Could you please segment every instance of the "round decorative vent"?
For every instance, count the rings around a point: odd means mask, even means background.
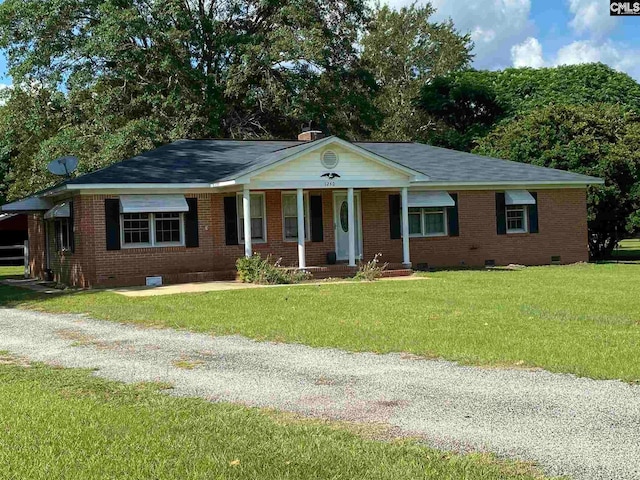
[[[321,157],[321,161],[324,167],[330,169],[334,168],[338,165],[339,159],[337,154],[334,151],[328,150],[323,153]]]

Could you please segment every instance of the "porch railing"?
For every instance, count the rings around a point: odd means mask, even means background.
[[[23,245],[0,246],[0,267],[3,262],[22,260],[24,265],[24,277],[29,278],[30,269],[29,268],[29,244],[28,240],[25,240]],[[20,250],[21,255],[8,256],[4,256],[2,253],[6,251],[16,253]]]

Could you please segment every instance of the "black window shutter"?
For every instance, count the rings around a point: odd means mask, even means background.
[[[105,204],[106,239],[106,250],[121,250],[120,233],[120,203],[119,199],[106,199]]]
[[[198,216],[198,202],[197,198],[188,198],[186,199],[189,209],[189,211],[185,213],[185,246],[188,248],[194,248],[199,246]]]
[[[448,230],[449,236],[459,236],[459,226],[458,203],[458,194],[450,194],[455,203],[455,205],[451,207],[448,207],[447,217],[448,219]]]
[[[507,233],[506,217],[505,192],[496,192],[495,196],[496,202],[496,211],[497,233],[499,235],[503,235]]]
[[[389,210],[390,232],[390,239],[401,239],[401,195],[389,195]]]
[[[229,196],[224,198],[225,231],[226,245],[238,245],[237,202],[236,196]]]
[[[310,196],[310,204],[311,226],[311,238],[313,242],[323,242],[323,215],[322,196]]]
[[[75,239],[74,216],[74,202],[70,200],[70,215],[68,228],[69,240],[69,244],[68,246],[71,253],[75,253]]]
[[[537,192],[529,192],[536,201],[536,203],[528,206],[528,210],[529,230],[530,233],[539,233],[538,211],[537,198]]]

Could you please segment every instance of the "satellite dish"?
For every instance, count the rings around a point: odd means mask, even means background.
[[[77,169],[78,165],[78,158],[71,156],[66,156],[52,161],[48,164],[48,168],[49,172],[55,175],[68,177]]]

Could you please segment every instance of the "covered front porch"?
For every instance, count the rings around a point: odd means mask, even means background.
[[[297,188],[293,190],[281,189],[281,199],[282,229],[283,241],[294,241],[297,247],[297,268],[322,272],[322,266],[345,266],[345,271],[356,268],[358,260],[365,260],[364,240],[371,227],[364,228],[363,222],[371,217],[372,210],[388,209],[391,201],[379,202],[375,205],[363,205],[367,197],[362,195],[362,191],[371,192],[371,190],[348,187],[344,189],[330,189],[330,205],[325,199],[324,206],[330,208],[330,220],[322,211],[322,198],[313,195],[318,189]],[[269,210],[264,204],[268,201],[263,190],[254,190],[245,185],[238,199],[239,239],[244,248],[244,254],[249,257],[256,251],[261,251],[267,239],[265,232],[268,219],[264,218]],[[398,269],[411,269],[409,241],[409,195],[407,186],[397,190],[374,190],[379,198],[399,197],[399,219],[402,243],[402,261]],[[317,229],[322,230],[330,226],[331,230],[325,239],[321,233],[320,240],[325,242],[326,262],[317,262],[318,254],[314,255],[316,262],[310,264],[307,259],[307,246],[311,245],[311,239],[316,240]],[[376,224],[375,228],[379,230],[385,229],[385,225]],[[271,207],[269,215],[277,215]],[[371,213],[363,216],[363,210],[367,210]],[[320,214],[313,211],[320,208]]]

